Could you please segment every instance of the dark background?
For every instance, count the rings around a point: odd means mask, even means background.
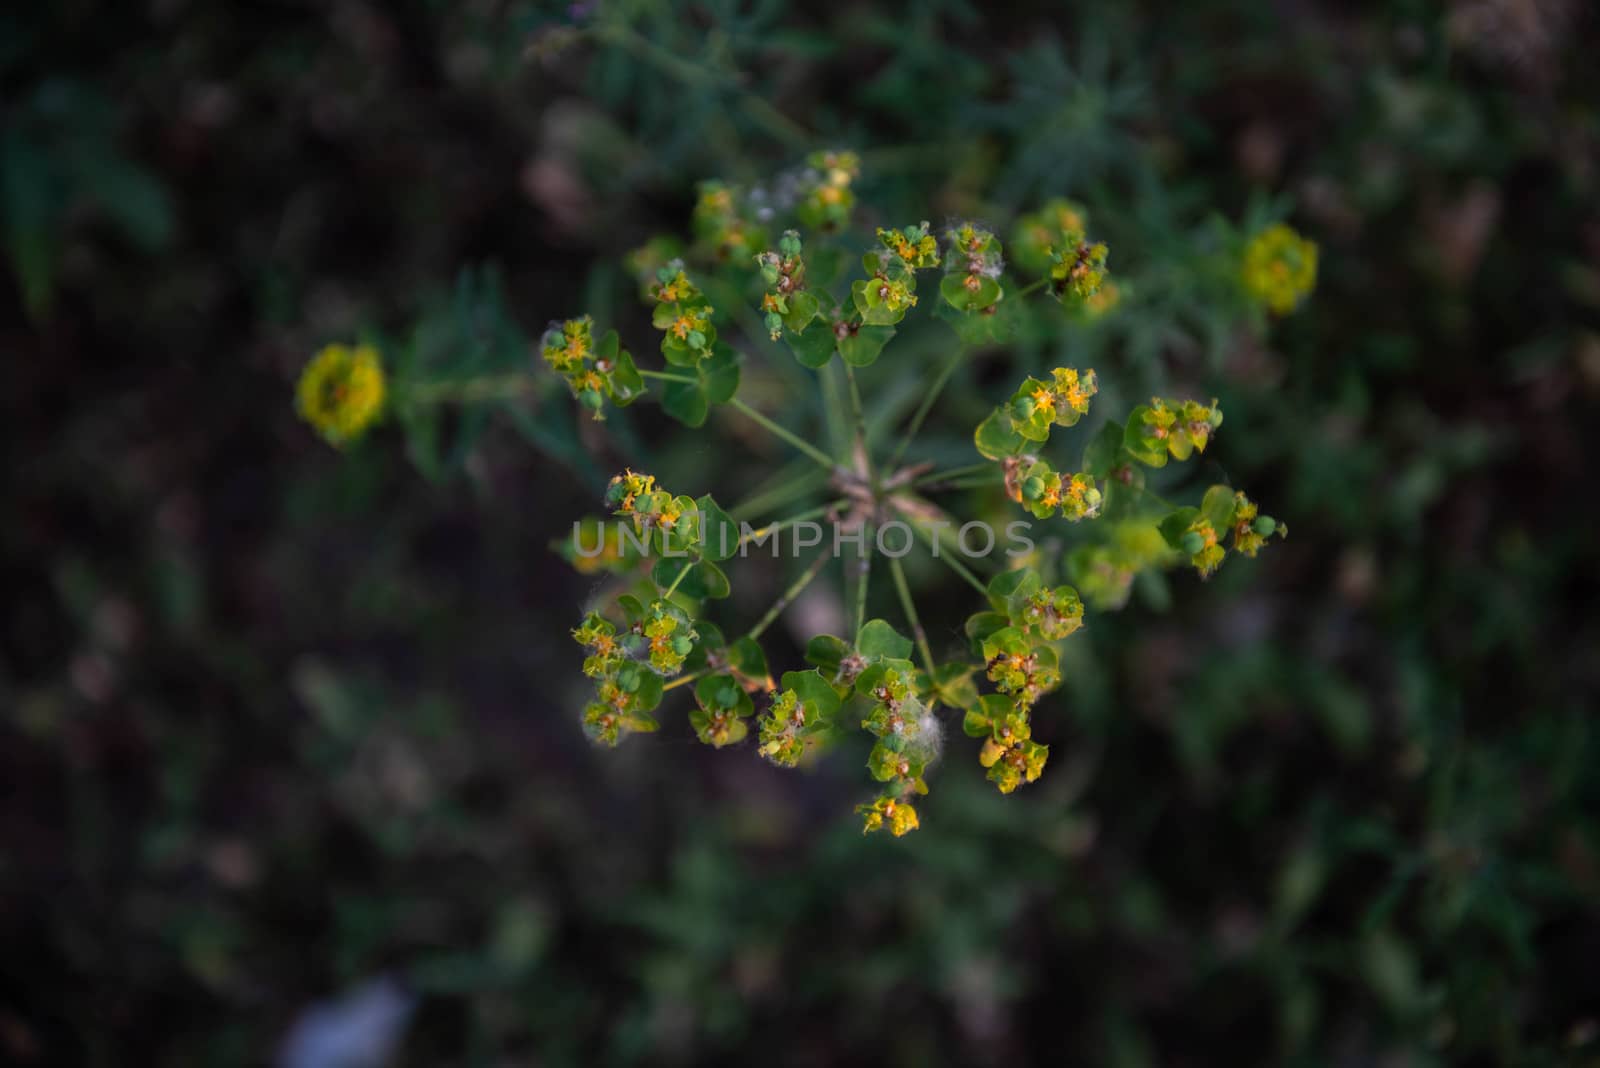
[[[947,0],[810,9],[773,3],[65,3],[0,17],[1,431],[6,447],[0,664],[0,1061],[23,1064],[260,1064],[310,1003],[389,975],[418,995],[396,1064],[720,1063],[1558,1064],[1600,1059],[1597,543],[1588,460],[1600,381],[1600,100],[1594,11],[1573,1],[968,6]],[[729,417],[692,438],[647,405],[601,432],[576,423],[559,391],[538,399],[538,434],[504,419],[462,429],[455,453],[428,458],[393,425],[341,455],[294,417],[293,378],[317,347],[358,333],[428,331],[448,360],[458,271],[497,264],[509,331],[588,310],[653,348],[619,257],[655,232],[683,232],[699,179],[758,180],[834,144],[862,150],[865,222],[1013,215],[1063,193],[1087,203],[1133,296],[1118,325],[1077,341],[1124,402],[1158,389],[1222,396],[1229,418],[1208,458],[1292,526],[1292,539],[1204,584],[1178,574],[1087,629],[1064,690],[1036,715],[1053,757],[1041,783],[1001,799],[957,737],[912,837],[863,839],[849,808],[869,793],[853,750],[799,774],[701,747],[672,710],[662,733],[604,752],[582,739],[579,652],[567,636],[591,584],[548,549],[625,461],[658,470],[683,492],[741,496],[784,458]],[[1303,311],[1272,327],[1217,309],[1204,290],[1207,221],[1283,212],[1322,247],[1320,288]],[[928,449],[962,463],[971,426],[1023,365],[1058,355],[1036,341],[977,370],[936,414]],[[923,613],[946,646],[972,600],[941,571],[916,571]],[[868,394],[895,404],[934,363],[879,362]],[[751,398],[780,396],[792,367],[764,349],[745,368]],[[754,619],[777,577],[757,572],[729,612]],[[793,635],[779,628],[768,656],[793,665]]]

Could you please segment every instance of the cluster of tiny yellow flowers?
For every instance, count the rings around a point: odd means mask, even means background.
[[[915,269],[937,267],[941,263],[938,245],[927,220],[916,226],[909,226],[904,229],[877,229],[877,236],[884,247],[897,256],[908,266]]]
[[[807,710],[794,691],[782,691],[774,695],[766,715],[759,725],[758,751],[761,755],[782,766],[792,767],[798,764],[805,745],[802,732],[808,725]]]
[[[1241,276],[1246,293],[1277,315],[1288,315],[1312,291],[1316,283],[1318,246],[1281,222],[1267,228],[1251,239],[1244,252]]]
[[[1154,397],[1149,405],[1136,408],[1128,420],[1125,444],[1135,458],[1150,466],[1163,466],[1168,455],[1179,461],[1187,460],[1193,452],[1204,452],[1212,433],[1222,424],[1222,413],[1215,398],[1209,405],[1192,400],[1167,400]]]
[[[304,368],[297,385],[296,400],[299,414],[331,444],[341,447],[361,436],[381,415],[386,394],[386,381],[378,349],[368,344],[349,346],[335,344],[324,347]]]
[[[1032,783],[1040,777],[1048,757],[1049,747],[1032,741],[1030,720],[1026,712],[1014,708],[993,717],[979,754],[979,764],[988,770],[987,778],[1003,793],[1009,794],[1024,782]]]
[[[1097,377],[1092,369],[1081,371],[1071,368],[1055,368],[1051,374],[1051,382],[1029,376],[1011,397],[1007,410],[1012,431],[1029,441],[1042,442],[1047,440],[1053,426],[1071,427],[1089,410],[1091,400],[1098,390]]]
[[[703,293],[689,278],[679,264],[669,264],[659,269],[652,295],[656,303],[652,318],[653,325],[664,332],[660,350],[667,362],[678,366],[693,367],[710,355],[717,335],[711,317],[714,310]]]
[[[1009,495],[1039,519],[1049,518],[1058,514],[1069,521],[1075,522],[1097,517],[1104,496],[1088,473],[1057,473],[1047,461],[1034,457],[1007,458],[1003,463],[1005,486]]]
[[[626,406],[645,393],[644,383],[629,353],[621,348],[617,331],[609,331],[597,344],[593,336],[593,320],[588,315],[550,325],[543,339],[542,354],[546,364],[566,380],[575,398],[598,419],[602,418],[601,410],[607,397],[620,406]]]
[[[1025,711],[1031,708],[1040,697],[1058,687],[1061,680],[1054,653],[1048,646],[1034,642],[1025,632],[1013,627],[1007,627],[987,637],[982,644],[982,652],[987,665],[987,676],[1001,694],[1009,696],[1019,710]]]
[[[1260,515],[1258,506],[1242,492],[1236,492],[1233,520],[1233,545],[1234,551],[1253,559],[1269,537],[1276,535],[1281,538],[1287,537],[1288,530],[1287,525],[1277,521],[1273,517]]]
[[[914,807],[907,801],[888,797],[879,797],[869,804],[857,806],[857,812],[864,815],[864,832],[868,833],[886,828],[896,837],[900,837],[920,827],[918,815]]]
[[[1108,250],[1106,244],[1081,241],[1076,244],[1053,250],[1050,276],[1056,293],[1064,303],[1080,305],[1099,292],[1105,280]]]

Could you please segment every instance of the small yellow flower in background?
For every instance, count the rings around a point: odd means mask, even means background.
[[[1090,318],[1097,318],[1108,313],[1117,307],[1121,298],[1120,290],[1115,282],[1105,282],[1096,292],[1085,298],[1084,307]]]
[[[1242,282],[1247,292],[1277,315],[1289,314],[1312,290],[1316,282],[1318,246],[1285,224],[1276,224],[1256,235],[1246,248],[1242,270]]]
[[[335,344],[323,348],[304,369],[297,386],[297,410],[329,443],[340,447],[360,436],[380,415],[385,398],[386,382],[378,350],[370,345],[345,346]]]

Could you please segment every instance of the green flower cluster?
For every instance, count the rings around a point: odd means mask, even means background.
[[[1049,587],[1031,567],[1002,572],[987,586],[990,609],[968,619],[966,631],[984,659],[987,676],[999,692],[983,696],[967,708],[962,728],[969,736],[985,738],[978,759],[1002,793],[1009,793],[1024,782],[1032,783],[1042,774],[1049,747],[1031,740],[1031,710],[1040,697],[1060,686],[1059,657],[1053,645],[1082,628],[1083,606],[1076,590],[1069,586]]]
[[[840,694],[820,672],[813,670],[784,673],[781,688],[772,695],[768,710],[759,723],[758,752],[777,765],[788,767],[797,766],[809,742],[818,738],[832,725],[841,703]]]
[[[1014,500],[1026,507],[1035,518],[1044,519],[1058,515],[1072,522],[1093,518],[1099,514],[1104,496],[1091,476],[1085,472],[1059,473],[1044,458],[1008,458],[1004,463],[1006,489]]]
[[[544,361],[566,380],[573,394],[585,408],[593,412],[595,419],[603,419],[603,404],[608,397],[620,407],[626,406],[645,393],[645,384],[630,354],[621,348],[618,332],[609,330],[596,345],[593,338],[593,320],[588,315],[551,325],[541,342]]]
[[[1057,368],[1052,371],[1052,381],[1048,383],[1033,377],[1026,379],[1008,402],[1007,413],[1012,430],[1027,440],[1041,443],[1047,441],[1052,426],[1071,427],[1088,411],[1092,397],[1098,392],[1097,377],[1092,369],[1083,372],[1070,368]]]
[[[655,639],[645,638],[643,625],[632,623],[620,636],[615,625],[596,613],[590,613],[572,635],[587,652],[583,667],[585,674],[597,681],[597,699],[585,707],[583,717],[584,730],[595,741],[614,747],[625,734],[655,731],[659,725],[650,713],[660,702],[663,692],[662,673],[637,658]],[[692,648],[692,629],[676,638],[679,643],[687,642]]]
[[[805,290],[805,266],[801,239],[795,230],[787,230],[781,237],[776,251],[766,250],[755,257],[762,277],[770,288],[762,297],[761,310],[771,339],[775,341],[782,337],[785,327],[793,334],[802,334],[820,311],[819,298]]]
[[[932,233],[930,224],[925,220],[919,224],[901,229],[877,229],[877,236],[883,247],[914,270],[940,266],[940,255],[937,241]]]
[[[1202,578],[1208,578],[1223,563],[1227,553],[1224,540],[1231,532],[1234,552],[1253,559],[1270,536],[1287,537],[1287,527],[1270,516],[1260,515],[1258,506],[1244,494],[1224,485],[1216,485],[1207,490],[1199,507],[1179,508],[1163,519],[1159,529],[1171,548],[1181,551]]]
[[[941,282],[940,292],[947,304],[959,311],[992,315],[1003,294],[1000,278],[1003,269],[1002,244],[994,234],[971,223],[964,223],[947,232],[947,250],[944,262],[946,273]]]
[[[661,346],[662,355],[670,365],[693,368],[711,355],[717,333],[711,318],[713,309],[702,291],[693,284],[681,268],[670,264],[659,269],[656,285],[652,292],[656,305],[652,318],[652,324],[664,334]]]
[[[1101,290],[1107,273],[1106,264],[1108,249],[1105,244],[1081,241],[1053,251],[1049,275],[1054,291],[1063,304],[1074,307],[1082,307]]]
[[[1208,405],[1192,400],[1167,400],[1153,398],[1150,405],[1135,408],[1126,424],[1124,445],[1131,456],[1145,465],[1159,468],[1166,464],[1168,456],[1184,462],[1195,452],[1203,453],[1213,432],[1222,425],[1223,415],[1215,399]]]
[[[1245,248],[1241,270],[1242,285],[1248,295],[1277,315],[1285,315],[1293,311],[1316,286],[1318,246],[1281,222],[1253,236]]]

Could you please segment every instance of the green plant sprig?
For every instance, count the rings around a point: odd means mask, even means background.
[[[1087,237],[1088,212],[1063,199],[1019,220],[1009,267],[998,235],[973,223],[957,223],[939,235],[926,222],[878,231],[853,280],[846,264],[860,158],[851,152],[823,152],[792,175],[791,226],[766,248],[775,220],[757,214],[745,190],[718,181],[702,185],[689,261],[662,239],[629,257],[660,339],[663,368],[639,368],[614,329],[598,336],[588,315],[554,324],[543,335],[542,361],[567,384],[580,410],[598,419],[653,392],[667,415],[696,432],[724,405],[797,454],[789,474],[758,489],[733,511],[741,517],[824,494],[829,500],[754,529],[741,525],[708,494],[695,498],[669,493],[652,476],[628,470],[610,479],[605,496],[617,524],[586,521],[599,550],[581,546],[582,524],[563,550],[579,568],[615,573],[619,586],[573,632],[597,692],[582,714],[588,734],[603,745],[658,728],[654,713],[667,691],[693,687],[692,725],[704,742],[721,748],[749,737],[755,716],[758,753],[791,767],[858,727],[876,738],[867,766],[880,794],[859,808],[865,828],[901,835],[921,825],[914,801],[928,792],[926,773],[942,753],[940,708],[961,710],[964,733],[982,739],[978,760],[1002,793],[1040,777],[1049,747],[1034,739],[1033,710],[1062,683],[1060,646],[1083,627],[1085,608],[1118,608],[1137,572],[1187,564],[1207,578],[1231,555],[1252,556],[1287,529],[1232,486],[1212,486],[1196,506],[1172,505],[1147,487],[1144,472],[1201,455],[1223,423],[1218,402],[1159,397],[1099,426],[1071,464],[1060,461],[1058,437],[1089,413],[1099,386],[1094,370],[1058,366],[1045,377],[1028,377],[972,431],[981,462],[932,471],[930,463],[905,463],[949,383],[974,351],[1007,344],[1031,295],[1048,292],[1068,313],[1057,329],[1075,329],[1112,302],[1106,246]],[[747,631],[728,641],[708,613],[732,588],[722,565],[749,546],[823,517],[860,536],[860,554],[842,571],[852,610],[849,638],[816,635],[806,643],[806,667],[773,680],[759,639],[827,566],[820,551]],[[1024,553],[985,579],[969,566],[950,520],[918,494],[995,486],[1034,520],[1085,533],[1060,561],[1070,584],[1047,585]],[[912,312],[945,321],[957,342],[932,374],[891,448],[876,454],[869,434],[867,370],[881,359]],[[301,387],[301,409],[336,444],[347,445],[382,414],[385,382],[376,351],[339,350],[323,357]],[[980,597],[983,606],[965,622],[966,650],[942,661],[931,646],[900,556],[874,552],[879,533],[898,523]],[[742,368],[761,345],[782,346],[811,378],[819,421],[838,456],[739,396]],[[1301,302],[1315,272],[1315,247],[1282,227],[1241,248],[1240,288],[1282,315]],[[394,393],[412,405],[513,403],[539,391],[537,379],[517,368],[497,367],[483,374],[397,381]],[[910,637],[869,613],[872,578],[886,570]],[[926,271],[940,272],[931,301],[918,280]],[[752,309],[739,299],[765,287]],[[808,250],[799,228],[819,237]],[[1034,276],[1019,284],[1012,266]]]

